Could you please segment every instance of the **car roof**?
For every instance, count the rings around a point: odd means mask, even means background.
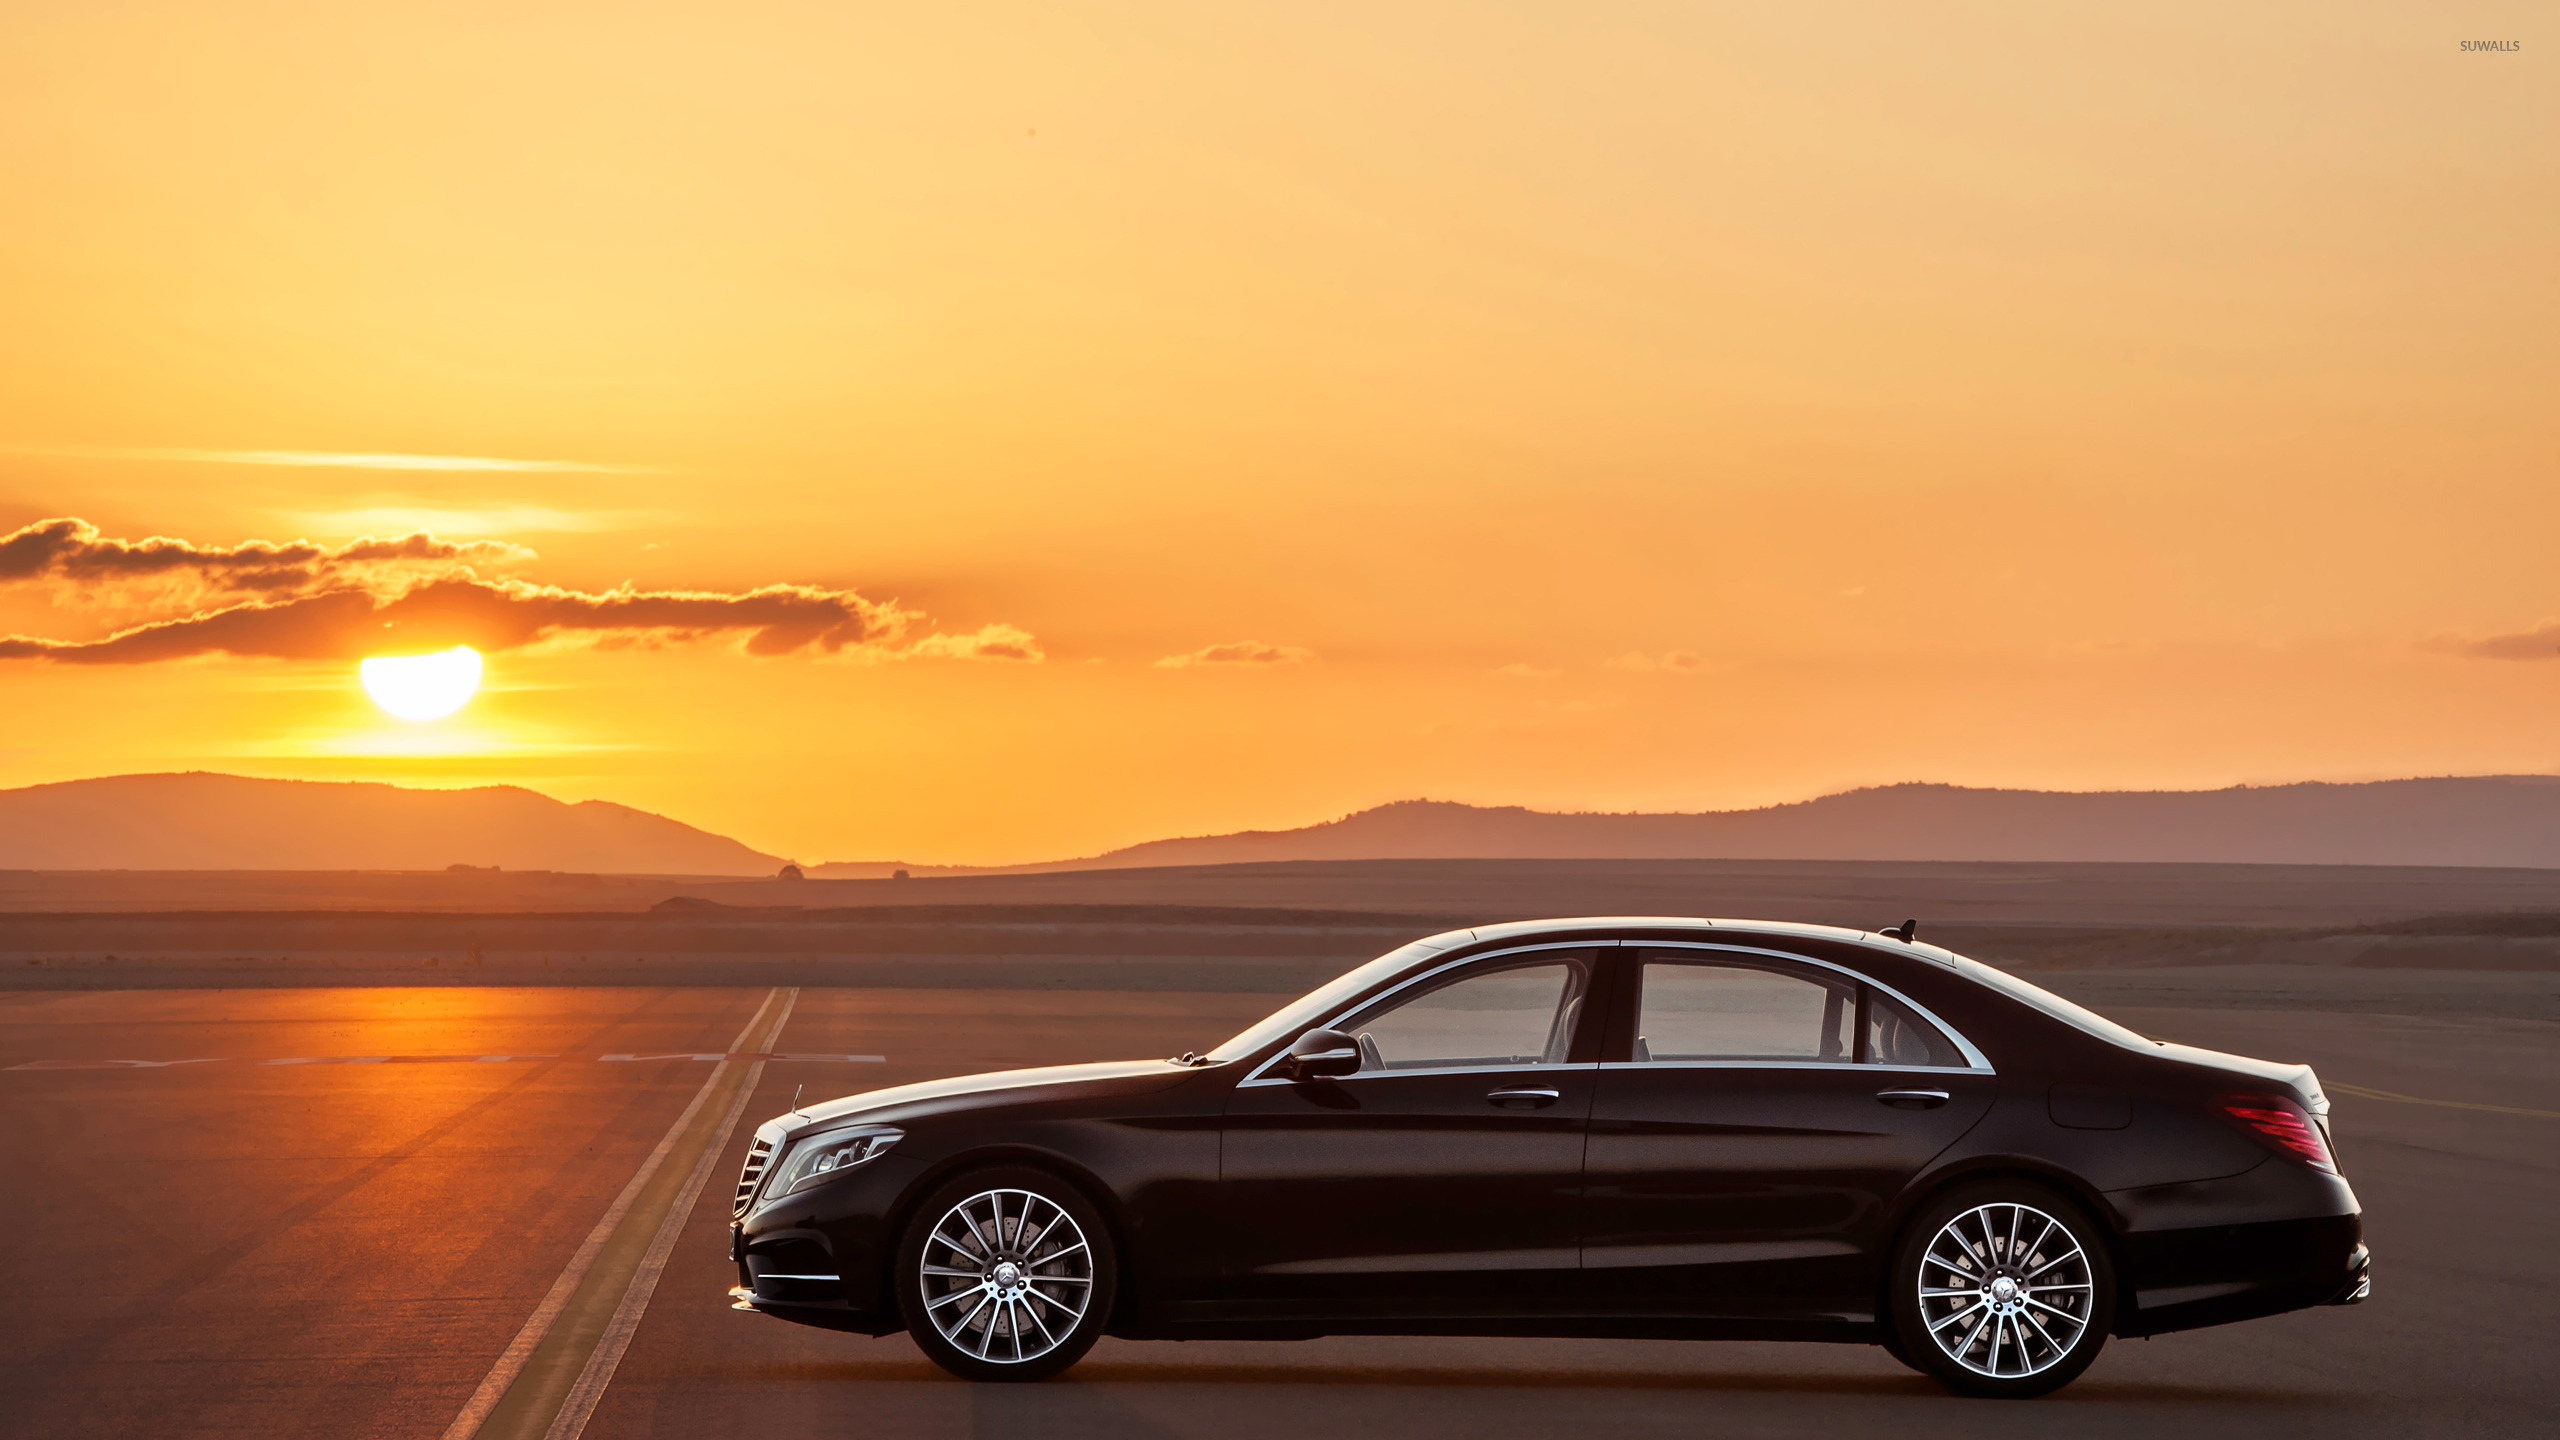
[[[1420,943],[1444,950],[1463,944],[1533,939],[1548,934],[1601,930],[1638,933],[1719,930],[1736,932],[1736,940],[1745,935],[1778,935],[1860,945],[1889,953],[1911,954],[1942,964],[1951,964],[1958,956],[1926,942],[1903,942],[1869,931],[1811,923],[1730,918],[1647,916],[1589,916],[1506,922],[1447,932]]]

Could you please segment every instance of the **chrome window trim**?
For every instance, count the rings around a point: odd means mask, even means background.
[[[1966,1036],[1922,1005],[1892,987],[1835,962],[1789,952],[1729,943],[1683,941],[1621,940],[1615,943],[1641,949],[1683,950],[1754,955],[1832,972],[1889,996],[1938,1029],[1955,1044],[1968,1063],[1966,1067],[1899,1067],[1851,1062],[1725,1061],[1700,1061],[1622,1062],[1631,1067],[1646,1066],[1694,1065],[1720,1067],[1827,1066],[1860,1070],[1916,1070],[1931,1073],[1997,1073],[1989,1060]]]
[[[1450,960],[1413,974],[1385,989],[1365,997],[1311,1029],[1334,1029],[1352,1016],[1440,973],[1481,962],[1544,951],[1600,949],[1624,945],[1622,938],[1546,942],[1479,953]],[[1489,1067],[1472,1066],[1369,1072],[1371,1078],[1433,1074],[1506,1073],[1523,1070],[1550,1072],[1593,1069],[1593,1065],[1531,1063]],[[1289,1085],[1300,1083],[1284,1078],[1270,1078],[1264,1073],[1286,1057],[1291,1038],[1236,1085],[1237,1089],[1263,1085]],[[1359,1078],[1359,1071],[1351,1075],[1332,1077],[1336,1082]]]
[[[1566,1063],[1523,1062],[1514,1064],[1493,1066],[1452,1066],[1359,1072],[1327,1078],[1336,1084],[1399,1078],[1460,1075],[1506,1075],[1530,1073],[1545,1075],[1587,1072],[1602,1068],[1596,1062]],[[1299,1083],[1285,1078],[1257,1076],[1240,1082],[1236,1088],[1289,1085]],[[1935,1070],[1928,1073],[1965,1073],[1943,1070]]]

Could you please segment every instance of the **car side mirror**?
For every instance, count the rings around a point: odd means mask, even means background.
[[[1303,1080],[1334,1077],[1354,1073],[1360,1068],[1361,1058],[1357,1041],[1350,1035],[1337,1030],[1319,1028],[1307,1032],[1291,1045],[1285,1056],[1281,1067],[1292,1079]]]

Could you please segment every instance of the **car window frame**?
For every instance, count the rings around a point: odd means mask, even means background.
[[[1991,1061],[1963,1032],[1906,993],[1848,966],[1795,952],[1728,942],[1647,939],[1619,939],[1621,975],[1610,994],[1611,1025],[1598,1066],[1603,1070],[1669,1071],[1679,1069],[1767,1069],[1927,1075],[1997,1075]],[[1647,1060],[1610,1058],[1611,1052],[1628,1052],[1641,1005],[1641,969],[1646,951],[1718,952],[1832,973],[1889,997],[1948,1038],[1965,1062],[1963,1066],[1916,1066],[1857,1060],[1723,1059]],[[1864,1045],[1865,1006],[1861,1003],[1856,1021],[1858,1044]]]
[[[1471,967],[1512,968],[1498,963],[1547,952],[1606,952],[1627,942],[1616,939],[1580,939],[1538,943],[1470,954],[1422,969],[1387,987],[1365,995],[1307,1029],[1339,1029],[1344,1023],[1405,991],[1450,972]],[[1594,1069],[1600,1062],[1594,1059],[1522,1064],[1448,1066],[1356,1072],[1328,1078],[1325,1083],[1361,1083],[1392,1079],[1447,1075],[1514,1073],[1531,1070],[1548,1073]],[[1594,953],[1574,1032],[1567,1049],[1568,1057],[1598,1047],[1584,1043],[1601,1033],[1593,1027],[1604,1026],[1615,1003],[1608,986],[1607,954]],[[1286,1044],[1255,1066],[1235,1088],[1309,1083],[1267,1073],[1287,1058]]]

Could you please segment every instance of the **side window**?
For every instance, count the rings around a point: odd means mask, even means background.
[[[1415,996],[1401,996],[1342,1025],[1358,1039],[1362,1074],[1442,1067],[1564,1064],[1590,976],[1587,957],[1542,957],[1494,969],[1474,971]]]
[[[1913,1067],[1962,1068],[1966,1063],[1943,1033],[1888,996],[1871,988],[1868,992],[1866,1029],[1863,1059],[1870,1063]]]
[[[1793,970],[1729,963],[1647,961],[1642,967],[1638,1018],[1631,1058],[1637,1061],[1710,1060],[1848,1061],[1852,1058],[1857,988],[1848,981]]]

